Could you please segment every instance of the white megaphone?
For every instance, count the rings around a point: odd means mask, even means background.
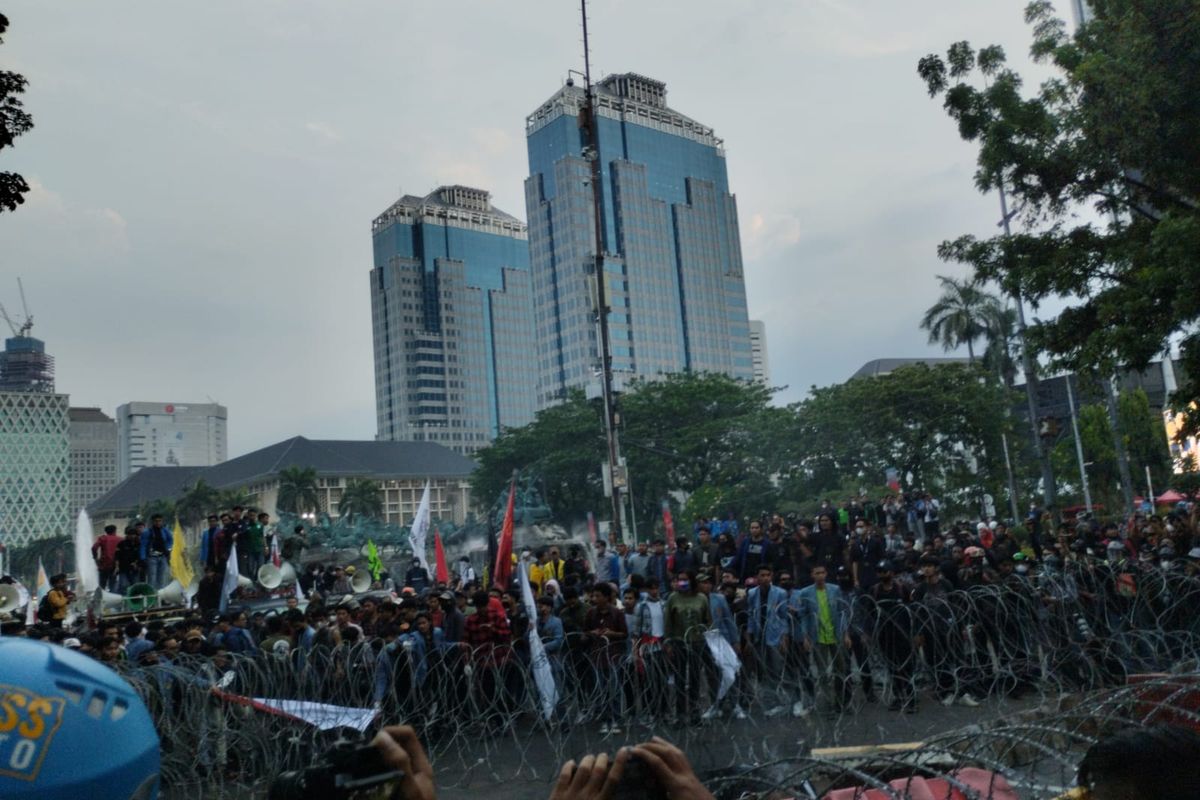
[[[258,569],[257,576],[258,583],[265,589],[272,590],[281,586],[292,584],[298,579],[293,565],[288,562],[282,562],[280,568],[269,562]]]
[[[21,607],[20,596],[20,592],[15,586],[6,584],[0,584],[0,613],[7,613],[12,612]]]
[[[124,595],[109,591],[102,591],[100,602],[100,608],[103,613],[115,613],[124,611],[126,607],[125,603],[126,599]]]
[[[238,589],[245,590],[253,588],[253,582],[249,577],[239,574],[237,580],[237,585]]]
[[[370,589],[372,582],[371,575],[364,570],[356,573],[351,581],[351,586],[355,594],[366,592]]]
[[[157,592],[157,605],[161,607],[166,606],[182,606],[187,604],[187,595],[185,590],[180,581],[176,579],[171,581],[167,586]]]

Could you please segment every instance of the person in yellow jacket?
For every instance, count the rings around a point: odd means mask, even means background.
[[[530,570],[530,581],[543,588],[549,580],[557,580],[561,586],[563,581],[566,562],[561,557],[559,548],[555,546],[549,548],[541,554],[540,563],[532,564]]]
[[[53,576],[50,581],[52,587],[47,596],[47,601],[52,613],[48,624],[52,627],[61,628],[66,617],[69,604],[74,598],[74,594],[67,590],[67,576],[61,573]]]

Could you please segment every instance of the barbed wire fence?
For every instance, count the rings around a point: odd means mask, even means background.
[[[608,648],[583,635],[570,635],[562,651],[546,660],[559,695],[547,717],[527,648],[519,638],[510,651],[471,650],[456,644],[440,649],[371,642],[222,659],[181,656],[170,664],[122,667],[124,675],[146,701],[160,735],[166,797],[259,797],[281,772],[309,767],[338,739],[370,738],[383,723],[415,725],[437,770],[439,788],[447,797],[485,787],[499,795],[542,796],[563,760],[661,735],[683,748],[719,798],[752,796],[823,797],[831,790],[855,786],[905,796],[887,781],[910,776],[939,779],[968,797],[991,797],[961,779],[967,767],[1000,773],[1015,797],[1050,798],[1070,785],[1083,750],[1109,731],[1164,722],[1200,724],[1200,581],[1179,573],[1141,567],[1136,592],[1124,592],[1103,565],[1078,565],[1056,575],[956,591],[918,603],[878,603],[860,596],[851,610],[851,648],[834,661],[807,653],[796,637],[776,648],[750,644],[740,651],[741,668],[731,688],[716,702],[722,673],[706,648],[680,641],[660,648]],[[839,751],[835,748],[900,741],[918,743],[897,749]],[[966,710],[943,707],[938,698],[962,701],[968,694],[984,705]],[[321,704],[319,725],[301,720],[303,704]],[[1157,675],[1134,685],[1129,676]]]

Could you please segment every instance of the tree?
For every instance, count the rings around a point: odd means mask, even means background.
[[[782,497],[800,503],[844,485],[849,480],[867,486],[883,483],[887,468],[896,468],[907,488],[946,493],[966,492],[963,503],[977,509],[978,492],[983,489],[997,499],[1005,489],[1000,435],[1011,424],[1005,410],[1013,396],[1002,387],[985,380],[980,366],[955,364],[931,366],[916,363],[882,375],[811,390],[811,396],[795,406],[795,440],[783,446],[797,456],[783,476]]]
[[[233,487],[217,491],[217,506],[223,509],[228,510],[238,507],[247,508],[252,504],[253,498],[245,489],[238,487]]]
[[[299,516],[308,511],[316,512],[319,508],[319,498],[317,488],[317,470],[312,467],[287,467],[279,472],[279,486],[276,503],[276,511],[293,513]]]
[[[981,289],[975,282],[958,280],[944,276],[937,276],[942,288],[942,294],[938,301],[925,312],[920,328],[929,331],[929,342],[940,344],[945,351],[954,350],[965,344],[968,350],[969,362],[975,362],[974,341],[987,335],[1002,311],[1000,303],[994,296]]]
[[[199,479],[193,485],[185,487],[183,495],[176,501],[175,509],[182,525],[187,526],[194,525],[204,520],[207,514],[214,512],[218,509],[220,494],[215,488],[206,483],[203,479]]]
[[[156,515],[160,515],[168,522],[174,519],[176,515],[176,502],[169,498],[159,498],[142,502],[134,509],[133,518],[148,522]]]
[[[1135,486],[1143,484],[1148,468],[1156,494],[1167,489],[1172,477],[1173,463],[1166,435],[1166,429],[1162,417],[1150,408],[1148,397],[1142,388],[1121,393],[1118,399],[1118,423],[1129,459],[1131,477]]]
[[[350,478],[342,491],[338,506],[339,515],[351,519],[358,517],[377,518],[383,515],[383,502],[381,490],[378,481],[365,478]]]
[[[23,94],[28,83],[24,77],[16,72],[0,70],[0,150],[13,145],[15,138],[29,131],[33,126],[32,117],[23,109],[23,105],[18,96]],[[29,190],[29,186],[20,174],[12,172],[0,172],[0,213],[7,209],[11,212],[24,202],[24,196]],[[0,45],[9,23],[7,17],[0,13]]]
[[[942,259],[972,266],[978,280],[997,280],[1006,291],[1038,304],[1055,298],[1070,303],[1056,318],[1036,321],[1029,329],[1031,347],[1073,373],[1111,375],[1120,367],[1143,369],[1178,335],[1186,376],[1171,402],[1185,414],[1185,432],[1200,432],[1200,216],[1200,103],[1200,6],[1193,0],[1105,0],[1093,3],[1095,17],[1071,37],[1047,0],[1029,3],[1025,15],[1033,30],[1033,58],[1051,64],[1059,73],[1026,97],[1020,76],[1006,65],[1003,50],[995,45],[976,52],[964,41],[951,46],[946,58],[934,55],[921,59],[917,69],[932,96],[941,96],[963,139],[980,145],[975,182],[982,192],[1006,188],[1013,198],[1022,232],[981,239],[967,235],[939,246]],[[974,74],[985,79],[981,89],[968,82]],[[1099,221],[1079,212],[1090,207]]]

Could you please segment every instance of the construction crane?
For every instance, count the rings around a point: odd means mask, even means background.
[[[0,306],[0,315],[8,325],[15,337],[25,337],[30,334],[33,324],[33,317],[28,308],[22,282],[20,278],[17,279],[19,292],[25,317],[20,327],[12,319],[1,303]]]

